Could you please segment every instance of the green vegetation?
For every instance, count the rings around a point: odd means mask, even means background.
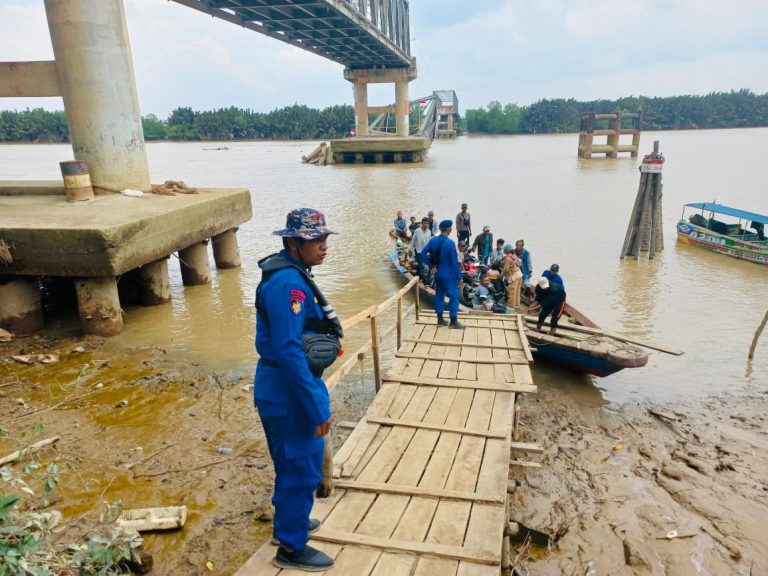
[[[501,134],[578,132],[581,114],[585,112],[603,113],[618,112],[634,112],[642,107],[644,115],[642,125],[642,130],[706,129],[768,126],[768,94],[755,94],[748,89],[728,92],[715,92],[702,96],[691,95],[670,97],[628,97],[615,100],[598,100],[581,102],[573,99],[545,99],[528,106],[492,102],[485,108],[466,110],[466,129],[470,132],[479,132]]]
[[[24,454],[22,458],[28,461],[17,471],[7,465],[0,468],[0,576],[52,576],[64,574],[79,574],[85,576],[103,576],[123,574],[128,566],[141,564],[139,549],[144,542],[138,534],[113,530],[110,537],[90,529],[86,544],[67,541],[67,530],[71,527],[57,510],[49,510],[50,503],[49,496],[59,488],[59,465],[51,463],[44,467],[39,461]],[[44,426],[40,423],[31,430],[34,435],[41,435]],[[21,447],[27,444],[25,431],[18,440]],[[108,511],[119,511],[118,505],[114,504],[108,507]],[[0,437],[7,433],[0,427]]]
[[[768,126],[768,94],[755,94],[748,89],[711,93],[704,96],[646,97],[628,97],[615,100],[597,100],[581,102],[574,99],[544,99],[527,106],[491,102],[486,108],[467,109],[463,125],[468,131],[499,134],[578,132],[581,113],[635,112],[641,106],[644,112],[642,128],[648,130],[727,128]],[[146,140],[230,140],[253,139],[288,140],[339,138],[345,136],[354,125],[354,109],[348,105],[333,106],[320,110],[295,104],[265,113],[233,107],[198,112],[188,107],[176,108],[165,121],[150,113],[142,119]],[[39,109],[0,112],[0,142],[68,142],[68,128],[64,111],[50,112]],[[411,109],[411,124],[418,123],[418,106]]]
[[[320,110],[296,104],[266,113],[232,107],[199,112],[187,107],[176,108],[165,121],[152,114],[141,118],[146,140],[230,140],[255,139],[288,140],[337,138],[345,136],[355,124],[353,107],[347,105],[333,106]],[[0,142],[67,142],[69,138],[65,112],[49,112],[38,108],[33,110],[0,112]]]

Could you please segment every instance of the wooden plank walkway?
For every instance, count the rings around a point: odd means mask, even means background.
[[[382,386],[363,417],[334,458],[335,495],[326,499],[316,499],[312,516],[324,521],[320,530],[311,536],[311,543],[336,559],[336,565],[327,573],[337,576],[499,575],[502,560],[502,544],[507,518],[507,487],[511,449],[537,452],[537,446],[512,442],[517,393],[535,392],[529,368],[530,353],[519,319],[472,318],[464,331],[435,326],[434,316],[424,312],[403,339],[390,372],[383,376]],[[266,543],[242,566],[235,576],[273,576],[283,571],[270,564],[276,547]],[[287,576],[304,572],[285,571]]]

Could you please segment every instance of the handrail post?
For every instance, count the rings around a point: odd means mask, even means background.
[[[397,350],[399,350],[401,346],[402,342],[402,297],[397,300],[397,326],[396,330],[397,334]]]
[[[420,306],[420,297],[419,282],[417,281],[415,285],[415,320],[417,321],[419,320]]]
[[[322,479],[316,490],[317,497],[322,498],[326,498],[332,495],[334,490],[333,479],[333,445],[330,430],[323,438],[324,443],[323,450]]]
[[[381,385],[379,359],[379,343],[376,314],[374,314],[370,317],[371,333],[371,347],[374,370],[374,381],[376,394],[379,392]]]

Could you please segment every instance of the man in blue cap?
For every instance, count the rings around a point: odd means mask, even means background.
[[[254,385],[255,404],[262,422],[275,470],[275,481],[272,502],[275,508],[273,542],[280,544],[272,563],[279,567],[315,571],[327,570],[333,566],[333,559],[321,551],[307,545],[309,533],[318,529],[321,522],[310,517],[313,501],[313,492],[322,479],[323,437],[329,432],[332,419],[328,391],[321,377],[322,371],[313,373],[305,349],[304,336],[308,333],[322,334],[334,332],[341,338],[341,327],[337,317],[312,280],[310,268],[322,264],[327,254],[327,237],[334,233],[327,228],[324,215],[319,211],[303,208],[289,212],[285,228],[273,233],[283,238],[283,250],[260,261],[262,280],[256,292],[257,321],[256,346],[259,356]]]
[[[464,327],[458,320],[459,294],[459,285],[462,279],[461,271],[459,266],[456,246],[449,236],[452,229],[452,220],[443,220],[439,225],[440,235],[433,237],[422,251],[420,256],[421,262],[430,263],[432,267],[432,274],[435,279],[435,311],[437,315],[437,326],[443,326],[447,324],[444,319],[445,295],[449,297],[450,328],[463,329]]]

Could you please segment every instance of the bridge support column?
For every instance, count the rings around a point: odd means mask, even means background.
[[[44,0],[60,87],[66,111],[74,157],[87,162],[94,188],[104,191],[118,191],[126,188],[149,189],[150,178],[125,15],[122,0]]]
[[[354,98],[355,120],[356,136],[363,137],[368,136],[369,132],[368,111],[368,97],[367,82],[360,80],[354,82]]]
[[[396,136],[409,136],[409,121],[410,109],[408,93],[408,83],[405,81],[399,81],[395,83],[395,98],[396,120]]]
[[[408,137],[409,115],[408,83],[417,77],[417,70],[415,66],[406,68],[354,69],[344,69],[344,78],[353,83],[356,115],[356,134],[361,137],[368,135],[368,117],[367,84],[372,83],[395,83],[395,93],[396,135],[402,137]]]

